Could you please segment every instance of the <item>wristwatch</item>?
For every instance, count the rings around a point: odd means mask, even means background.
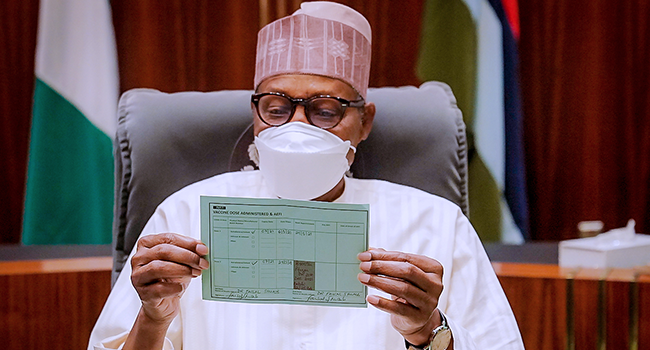
[[[445,316],[442,312],[439,311],[441,318],[441,325],[437,327],[433,330],[428,343],[424,348],[417,347],[409,343],[408,350],[446,350],[449,346],[451,342],[452,335]]]

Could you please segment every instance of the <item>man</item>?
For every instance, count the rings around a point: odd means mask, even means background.
[[[172,195],[161,204],[145,227],[130,261],[122,272],[91,335],[89,349],[213,349],[258,348],[281,349],[403,349],[407,346],[417,349],[522,349],[523,345],[512,312],[475,232],[458,207],[442,198],[414,189],[381,181],[346,178],[344,174],[352,163],[357,145],[369,136],[376,106],[365,101],[368,84],[371,33],[369,24],[359,13],[343,5],[325,2],[304,3],[300,10],[263,28],[258,36],[255,82],[256,93],[252,96],[255,142],[251,154],[261,170],[222,174],[193,184]],[[359,254],[360,268],[359,281],[370,288],[368,309],[295,305],[267,305],[202,301],[199,275],[209,265],[205,258],[209,250],[200,240],[199,195],[302,199],[370,204],[369,242],[373,248]]]

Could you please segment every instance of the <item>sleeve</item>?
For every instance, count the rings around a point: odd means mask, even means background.
[[[129,332],[124,332],[116,336],[105,339],[93,347],[94,350],[115,350],[113,349],[121,350],[123,347]],[[174,350],[174,347],[169,338],[166,338],[162,350]]]
[[[112,290],[96,323],[90,336],[88,350],[121,349],[133,325],[141,306],[141,301],[131,282],[131,258],[136,252],[135,248],[129,257]],[[145,227],[141,236],[148,234],[163,232],[175,232],[173,227],[169,227],[163,210],[158,208]],[[168,350],[181,349],[181,320],[178,316],[172,323],[169,328],[163,349]]]
[[[494,349],[524,349],[523,342],[515,318],[508,301],[477,234],[465,216],[458,210],[453,245],[450,250],[452,255],[450,264],[451,270],[445,270],[445,290],[441,299],[441,309],[447,316],[454,340],[454,350],[479,349],[483,350]]]
[[[448,317],[447,321],[453,337],[454,341],[454,350],[469,350],[480,349],[475,343],[473,338],[471,334],[464,328],[458,324],[452,319]]]

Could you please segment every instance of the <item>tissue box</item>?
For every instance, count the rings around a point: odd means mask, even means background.
[[[628,268],[643,265],[650,263],[650,235],[636,234],[628,240],[605,240],[597,236],[563,241],[559,243],[559,266],[564,267],[607,268]]]

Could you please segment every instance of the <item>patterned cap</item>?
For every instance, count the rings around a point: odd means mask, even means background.
[[[258,36],[254,85],[256,89],[264,79],[283,74],[312,74],[335,78],[347,82],[365,99],[368,87],[371,55],[371,31],[369,23],[360,13],[344,5],[325,1],[301,3],[301,8],[293,14],[270,23],[259,31]]]

